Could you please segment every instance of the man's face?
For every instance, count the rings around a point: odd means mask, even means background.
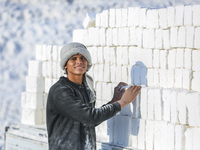
[[[65,67],[66,70],[67,68],[67,74],[68,76],[73,75],[82,75],[86,72],[87,68],[87,62],[86,58],[82,55],[80,54],[76,54],[78,55],[73,55],[68,61]]]

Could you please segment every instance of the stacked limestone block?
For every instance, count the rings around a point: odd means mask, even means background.
[[[134,102],[126,107],[113,118],[103,123],[96,128],[98,141],[106,142],[124,147],[150,150],[151,149],[193,149],[195,150],[200,149],[200,144],[199,140],[200,136],[200,78],[200,5],[193,6],[180,6],[157,9],[152,9],[133,7],[126,9],[114,9],[106,10],[96,15],[96,27],[87,29],[74,30],[73,41],[80,42],[86,45],[91,53],[92,57],[93,65],[89,73],[94,79],[97,93],[97,107],[111,100],[114,87],[121,81],[138,85],[143,85],[143,89]]]
[[[22,93],[21,101],[22,113],[21,123],[25,124],[34,125],[39,125],[46,124],[46,103],[49,89],[58,79],[63,73],[61,69],[60,70],[59,59],[59,53],[61,48],[60,46],[52,45],[37,45],[36,48],[36,60],[33,60],[29,61],[28,75],[26,78],[26,92]]]

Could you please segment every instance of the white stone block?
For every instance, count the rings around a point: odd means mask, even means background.
[[[137,29],[136,27],[136,44],[138,47],[142,47],[142,42],[143,36],[142,38],[143,32],[143,28],[138,27]]]
[[[200,20],[199,16],[200,12],[200,5],[193,5],[193,9],[192,7],[193,13],[193,25],[196,26],[200,26]]]
[[[160,78],[158,77],[160,77],[159,73],[159,69],[154,69],[153,73],[154,71],[154,85],[155,87],[159,87],[160,85]]]
[[[184,9],[184,25],[187,26],[191,26],[192,24],[192,6],[185,6]]]
[[[186,27],[186,47],[190,48],[194,48],[194,36],[195,32],[194,34],[195,29],[194,26],[188,26],[190,27]]]
[[[171,49],[173,50],[169,50],[168,57],[168,68],[171,69],[175,69],[176,65],[176,49]]]
[[[128,52],[128,47],[122,47],[121,50],[121,64],[125,65],[129,65]]]
[[[57,78],[62,77],[60,76],[64,75],[64,70],[62,70],[60,66],[60,62],[57,62],[57,72],[56,70],[57,74]]]
[[[132,119],[132,132],[131,136],[132,142],[131,146],[134,147],[138,147],[138,134],[139,130],[137,129],[139,129],[140,119]]]
[[[116,115],[114,118],[114,123],[115,121],[114,126],[114,143],[116,144],[123,145],[124,138],[123,134],[124,136],[124,125],[123,127],[124,121],[124,117],[122,116]]]
[[[97,64],[98,70],[98,81],[102,81],[100,82],[104,81],[104,77],[105,73],[104,70],[109,68],[104,68],[104,65],[103,64],[99,64],[98,66]],[[109,73],[108,72],[108,74],[109,74]],[[105,75],[105,77],[106,77],[106,76]]]
[[[88,37],[89,35],[88,39],[89,37],[89,44],[90,42],[89,46],[90,45],[98,46],[100,44],[99,37],[99,28],[90,27],[92,28],[88,28]]]
[[[130,65],[128,65],[128,83],[126,84],[131,84],[131,72],[132,66]]]
[[[169,121],[170,123],[170,118],[171,114],[170,110],[171,106],[169,105],[171,105],[170,101],[171,103],[170,96],[171,90],[167,89],[163,89],[162,97],[163,103],[163,120],[165,121]]]
[[[87,30],[83,29],[77,29],[73,31],[73,42],[79,42],[85,44],[84,36],[85,36]]]
[[[167,9],[158,9],[159,19],[159,26],[162,28],[167,28],[168,27],[167,22]]]
[[[167,143],[166,148],[168,150],[173,150],[175,146],[175,134],[174,129],[175,131],[175,125],[171,123],[168,123],[167,128],[167,141],[166,139]]]
[[[151,87],[152,86],[154,86],[154,69],[148,69],[147,72],[147,85]]]
[[[182,26],[183,24],[184,8],[184,5],[180,5],[182,6],[176,6],[175,9],[176,10],[175,13],[175,26]]]
[[[97,82],[96,86],[96,90],[97,94],[96,92],[97,98],[99,100],[103,99],[102,98],[102,83],[101,82]],[[105,89],[104,88],[104,90],[105,90]]]
[[[142,119],[138,120],[140,121],[139,124],[138,139],[138,148],[141,149],[145,149],[145,142],[146,144],[145,136],[146,122],[146,121]]]
[[[44,44],[42,46],[42,60],[45,61],[47,60],[47,46],[48,45]]]
[[[136,64],[140,64],[142,67],[151,68],[153,67],[153,50],[151,49],[141,49],[141,54],[140,59],[137,63],[136,61]]]
[[[163,47],[162,35],[163,36],[162,34],[163,30],[161,29],[156,29],[155,32],[155,48],[160,49],[164,48]]]
[[[195,29],[194,42],[194,48],[198,48],[196,49],[200,48],[200,41],[199,43],[200,39],[200,27],[196,27]]]
[[[106,34],[105,36],[106,33],[105,28],[100,28],[99,31],[99,43],[101,46],[105,46],[106,42]]]
[[[192,88],[192,90],[200,92],[200,72],[193,72],[192,86],[191,90]]]
[[[162,120],[163,116],[163,110],[162,95],[162,90],[160,89],[154,89],[154,94],[153,92],[154,96],[153,94],[154,98],[154,110],[155,120]]]
[[[171,122],[174,123],[178,123],[178,117],[177,102],[177,93],[179,92],[172,90],[170,95],[171,105]]]
[[[122,25],[122,9],[116,9],[116,27],[121,27]]]
[[[118,45],[118,28],[113,28],[112,32],[113,34],[113,45],[116,45],[114,46]]]
[[[126,66],[122,66],[122,82],[128,83],[128,67]]]
[[[46,124],[46,109],[42,109],[42,123],[45,124]]]
[[[125,8],[124,7],[121,11],[122,17],[122,21],[121,19],[122,23],[122,25],[121,23],[122,27],[127,27],[128,21],[128,10]]]
[[[52,60],[52,50],[53,46],[51,45],[47,45],[46,49],[47,47],[47,60],[50,61]]]
[[[41,77],[42,75],[42,61],[32,60],[30,61],[28,61],[28,66],[29,64],[28,69],[28,75],[30,76]]]
[[[57,78],[53,78],[52,81],[52,85],[53,85],[59,80]]]
[[[185,132],[185,148],[186,150],[190,150],[191,149],[192,150],[193,148],[193,142],[194,138],[193,140],[194,134],[194,129],[192,128],[187,128]]]
[[[124,138],[123,145],[126,146],[131,146],[132,138],[132,127],[133,129],[132,121],[133,119],[129,116],[124,116],[123,120],[124,118]]]
[[[46,67],[47,72],[46,76],[47,74],[47,77],[51,78],[53,76],[52,73],[52,62],[51,61],[47,61],[47,67],[46,65],[47,69]]]
[[[35,50],[35,56],[36,60],[43,60],[42,55],[43,57],[42,51],[43,53],[42,49],[42,45],[36,45]]]
[[[164,131],[164,127],[166,132],[167,125],[166,123],[158,121],[155,121],[154,136],[154,148],[155,150],[164,149],[162,150],[166,149],[166,143],[162,141],[166,141],[166,134],[162,133],[164,132],[163,129]]]
[[[168,26],[171,27],[175,26],[175,8],[173,7],[167,7],[167,18]]]
[[[193,50],[192,53],[192,70],[195,71],[200,71],[200,50]]]
[[[104,47],[103,52],[104,63],[107,64],[109,64],[110,60],[110,59],[109,52],[110,54],[109,49],[110,51],[109,47]]]
[[[23,124],[34,125],[41,125],[43,123],[42,120],[42,115],[43,117],[42,113],[42,109],[35,109],[27,108],[23,108],[22,111],[21,115],[22,115],[21,119],[21,123]]]
[[[116,50],[115,47],[111,47],[109,48],[109,57],[110,59],[109,59],[110,61],[108,62],[112,65],[116,64]],[[127,56],[127,57],[129,57]],[[127,59],[128,59],[128,58]],[[128,60],[127,60],[128,61]]]
[[[94,69],[94,82],[97,81],[98,82],[99,81],[99,77],[100,75],[98,75],[102,72],[99,72],[99,65],[93,65]],[[101,74],[103,77],[103,73]]]
[[[188,122],[187,114],[186,105],[186,92],[178,92],[177,97],[177,103],[178,117],[181,124],[187,124]]]
[[[26,92],[31,92],[35,93],[39,92],[39,93],[44,91],[44,78],[42,77],[38,77],[26,76]]]
[[[141,68],[141,67],[137,65],[133,65],[131,72],[131,79],[132,79],[131,83],[135,85],[140,85],[141,83],[141,79],[140,81],[141,77],[141,70],[140,72]]]
[[[27,108],[38,109],[42,109],[44,105],[43,104],[43,94],[41,93],[36,93],[24,92],[22,93],[21,102],[21,108]]]
[[[121,65],[123,63],[122,60],[122,47],[117,47],[116,52],[117,57],[116,62],[117,60],[117,65]]]
[[[145,8],[141,8],[140,10],[139,19],[140,17],[139,23],[139,27],[146,27],[147,21],[147,15],[146,17],[147,9]]]
[[[110,71],[111,78],[111,82],[116,82],[116,65],[112,65],[110,66],[111,72]]]
[[[110,65],[109,64],[105,64],[104,67],[104,82],[110,82]]]
[[[52,51],[52,60],[54,61],[58,61],[58,56],[59,58],[58,51],[58,46],[54,45],[53,44]]]
[[[167,88],[171,88],[174,87],[174,84],[175,80],[174,82],[175,74],[175,70],[173,69],[168,69],[167,72]]]
[[[154,148],[154,136],[155,128],[154,121],[146,120],[146,149],[149,150],[153,150]]]
[[[141,59],[141,49],[137,47],[129,47],[129,53],[128,51],[129,55],[129,61],[130,65],[135,65],[137,61],[141,61],[140,57]]]
[[[52,85],[53,81],[52,83],[52,78],[45,78],[45,93],[49,93],[49,90]]]
[[[192,66],[192,50],[190,49],[185,49],[184,58],[184,68],[190,70],[191,70]]]
[[[113,141],[114,135],[113,137],[114,131],[114,127],[113,129],[114,125],[114,120],[115,119],[111,118],[107,120],[107,127],[104,131],[107,129],[107,134],[108,140],[106,140],[113,143],[114,139]],[[103,133],[104,135],[104,132]]]
[[[153,67],[155,68],[159,68],[160,66],[160,50],[154,49],[153,52]]]
[[[98,62],[98,51],[97,47],[88,47],[88,51],[89,51],[92,57],[92,64],[97,64]]]
[[[134,118],[140,118],[140,94],[138,94],[138,95],[134,101],[133,101],[131,105],[130,103],[131,114],[129,113],[126,114],[129,115],[130,117],[130,115]],[[130,112],[129,110],[128,112]]]
[[[112,85],[111,87],[111,83],[107,83],[103,82],[102,85],[102,99],[107,101],[111,101],[112,97],[111,90]]]
[[[193,71],[189,70],[184,69],[183,72],[183,88],[189,90],[191,89],[192,73],[192,72]]]
[[[194,132],[193,141],[193,149],[196,150],[200,149],[200,141],[199,143],[200,135],[200,128],[194,128]]]
[[[110,11],[106,10],[103,10],[102,14],[101,12],[101,27],[107,28],[108,26],[108,12]]]
[[[100,27],[101,25],[101,13],[96,13],[95,24],[96,27]]]
[[[118,44],[124,46],[129,44],[129,32],[128,28],[119,28],[118,31]]]
[[[104,63],[104,59],[103,55],[104,53],[103,52],[103,48],[102,47],[98,47],[97,50],[97,56],[98,62],[99,64],[103,64]]]
[[[154,48],[154,29],[144,29],[143,32],[143,47],[146,48]],[[152,38],[149,38],[150,37]]]
[[[155,93],[154,89],[148,89],[148,100],[147,104],[148,104],[147,108],[148,112],[147,113],[149,121],[150,120],[154,120],[155,118],[154,109],[154,105],[155,97],[154,99]]]
[[[170,45],[169,36],[169,30],[163,30],[162,35],[163,33],[163,48],[166,49],[170,49]]]
[[[177,47],[178,41],[178,27],[171,27],[170,36],[170,46],[173,47]]]
[[[183,70],[181,69],[175,69],[175,83],[174,84],[175,88],[179,88],[182,89],[183,81]]]
[[[176,46],[181,47],[185,47],[186,45],[186,35],[185,31],[186,33],[185,29],[186,31],[185,27],[179,27],[178,32],[178,45]]]
[[[57,66],[57,62],[52,62],[52,76],[53,78],[57,78],[57,69],[58,71]]]
[[[175,128],[175,149],[184,149],[185,141],[184,135],[185,129],[185,127],[181,125],[176,125]]]
[[[116,82],[121,82],[122,78],[121,70],[122,72],[122,66],[121,65],[117,65],[116,68]]]
[[[181,68],[182,69],[183,68],[184,60],[184,49],[179,49],[179,47],[176,51],[176,60],[175,58],[176,62],[176,68]]]
[[[168,57],[168,50],[161,50],[160,53],[160,68],[163,69],[167,69],[168,65],[167,60],[168,60],[167,55]]]
[[[128,26],[130,27],[135,26],[139,26],[140,20],[139,16],[140,18],[140,8],[138,7],[129,7],[128,10]]]
[[[159,27],[158,18],[158,10],[156,9],[148,9],[147,12],[147,23],[146,27],[149,28],[158,28]]]
[[[109,27],[115,27],[116,18],[116,14],[114,13],[116,13],[115,9],[110,9],[109,12]]]
[[[147,98],[148,94],[147,96],[148,92],[148,90],[145,86],[145,89],[144,86],[141,90],[141,92],[140,97],[141,97],[140,101],[140,105],[141,117],[143,119],[147,119],[147,111],[148,113],[147,109],[148,105],[147,101],[148,99]]]
[[[136,38],[136,27],[133,26],[129,28],[130,37],[129,38],[129,45],[133,45],[131,46],[135,45],[136,46],[137,45]]]
[[[58,46],[58,61],[61,61],[60,54],[61,50],[63,46]]]
[[[111,42],[113,42],[112,35],[113,37],[112,28],[108,28],[106,31],[106,45],[111,46],[112,46],[113,43]]]

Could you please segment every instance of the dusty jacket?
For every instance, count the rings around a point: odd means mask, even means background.
[[[95,96],[94,91],[92,85],[92,79],[87,76],[83,81],[89,98],[89,102],[84,102],[84,98],[80,90],[73,86],[72,82],[65,78],[66,77],[61,77],[58,82],[55,83],[50,89],[47,102],[47,108],[46,112],[47,116],[47,125],[49,146],[49,150],[96,150],[96,143],[95,126],[108,119],[114,116],[121,109],[119,103],[116,102],[112,104],[108,104],[104,105],[100,108],[94,108],[95,104]]]

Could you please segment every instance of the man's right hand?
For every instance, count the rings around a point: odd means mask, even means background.
[[[125,92],[122,97],[119,101],[117,101],[121,106],[121,110],[123,108],[130,103],[135,100],[135,99],[140,91],[142,87],[140,86],[139,86],[133,85],[135,86],[130,86]]]

